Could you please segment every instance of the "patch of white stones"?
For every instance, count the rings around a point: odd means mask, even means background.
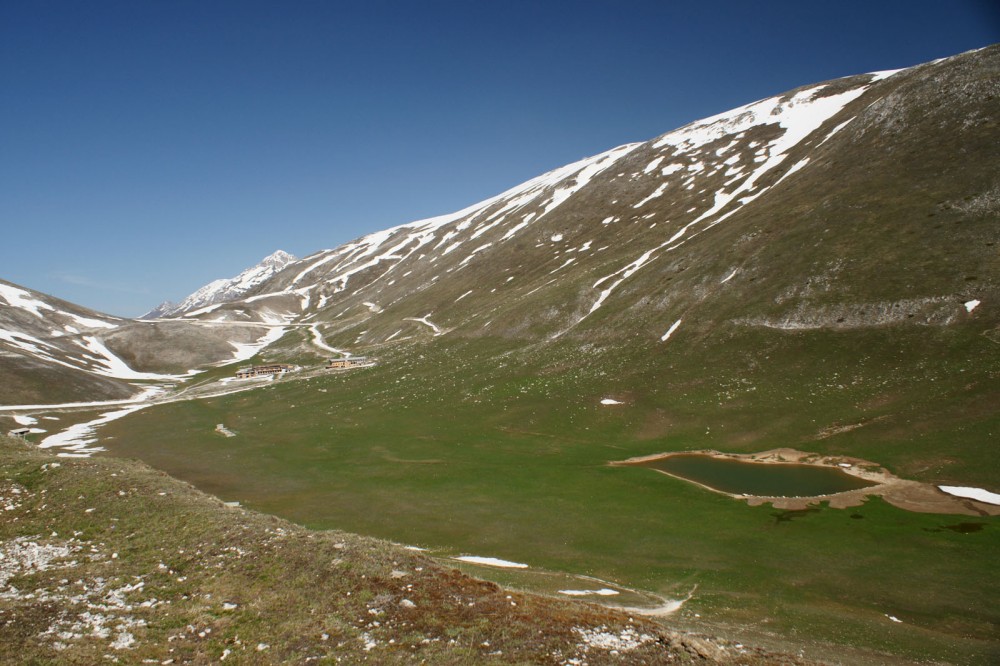
[[[71,642],[89,638],[109,641],[109,647],[116,650],[130,649],[136,641],[130,630],[145,625],[145,621],[126,614],[134,608],[127,598],[129,594],[142,590],[142,581],[115,587],[103,578],[70,580],[64,577],[53,589],[41,588],[23,592],[9,582],[14,578],[52,570],[66,570],[68,575],[83,560],[104,560],[105,556],[78,539],[60,540],[55,535],[47,539],[37,536],[15,538],[0,543],[0,599],[35,604],[56,604],[64,609],[38,637],[44,640],[51,640],[54,649],[65,650]]]
[[[634,650],[657,639],[654,636],[639,632],[632,627],[628,627],[616,633],[611,632],[605,626],[592,629],[573,628],[581,637],[581,645],[584,649],[595,648],[610,651],[629,651]]]
[[[645,633],[641,633],[631,626],[615,632],[603,625],[595,628],[588,628],[574,627],[573,631],[579,636],[580,641],[577,647],[576,655],[560,662],[565,666],[582,666],[588,663],[587,656],[592,650],[600,650],[615,656],[635,650],[649,643],[656,641],[656,637]]]
[[[72,642],[85,639],[107,640],[110,648],[117,650],[131,649],[137,642],[131,631],[145,625],[145,621],[130,614],[135,607],[128,597],[141,591],[145,584],[139,579],[130,584],[117,585],[101,577],[75,578],[73,570],[83,562],[107,561],[109,557],[95,545],[73,537],[66,539],[53,532],[48,538],[40,535],[16,537],[0,541],[0,601],[34,605],[49,604],[62,609],[45,629],[38,634],[39,639],[49,641],[56,650],[66,649]],[[0,484],[0,508],[5,513],[18,510],[28,494],[28,490],[16,483]],[[50,588],[37,587],[22,591],[11,582],[18,578],[51,571],[64,571],[65,575]],[[141,608],[150,607],[159,602],[150,600],[137,605]],[[42,468],[59,467],[58,462]]]

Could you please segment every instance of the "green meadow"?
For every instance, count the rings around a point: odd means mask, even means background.
[[[618,347],[610,344],[567,342],[529,347],[504,339],[469,339],[358,350],[379,359],[376,367],[273,381],[268,387],[213,399],[172,403],[140,411],[101,429],[102,442],[112,453],[141,459],[218,496],[316,528],[345,530],[430,549],[436,556],[479,555],[528,564],[531,572],[573,573],[675,600],[691,597],[668,622],[758,644],[805,650],[806,656],[854,661],[932,660],[956,663],[995,663],[1000,656],[997,557],[1000,552],[1000,518],[911,513],[872,498],[862,506],[841,510],[822,505],[798,512],[751,506],[645,468],[607,466],[607,462],[657,452],[702,449],[749,452],[781,446],[867,458],[906,478],[990,488],[998,476],[991,443],[998,426],[996,367],[981,335],[920,331],[778,333],[743,330],[688,341],[699,354],[671,354],[668,345]],[[527,573],[476,568],[475,574],[534,589],[546,588]],[[214,431],[220,422],[237,435],[227,438]],[[304,355],[293,360],[315,366],[317,359]],[[606,396],[624,404],[601,405]]]

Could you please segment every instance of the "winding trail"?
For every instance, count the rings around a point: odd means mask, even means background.
[[[326,344],[319,330],[319,324],[313,324],[308,326],[311,332],[313,344],[320,349],[342,355],[346,358],[352,355],[350,352],[332,347]]]
[[[0,405],[0,414],[20,415],[26,412],[75,412],[108,409],[96,418],[69,426],[45,437],[37,444],[41,448],[57,448],[63,450],[56,455],[63,457],[88,457],[94,453],[106,451],[103,447],[95,446],[97,440],[96,431],[98,427],[142,409],[152,406],[192,400],[210,399],[261,388],[270,384],[271,376],[264,380],[242,380],[238,383],[228,378],[202,386],[184,386],[195,375],[170,377],[171,381],[165,382],[132,384],[142,389],[139,394],[131,398],[101,401],[22,405]],[[272,329],[266,337],[268,345],[274,343],[290,328],[309,328],[311,335],[311,343],[325,353],[330,352],[347,357],[352,356],[351,352],[335,348],[325,343],[318,324],[272,324],[241,322],[234,324]],[[235,322],[211,322],[199,321],[196,325],[207,326],[232,326]],[[225,360],[222,365],[238,362],[244,358]]]
[[[431,328],[435,337],[443,334],[447,331],[443,330],[438,326],[429,320],[429,314],[419,318],[413,317],[407,317],[402,319],[405,321],[412,321],[421,323]]]

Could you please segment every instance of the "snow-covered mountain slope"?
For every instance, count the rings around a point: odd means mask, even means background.
[[[65,396],[75,395],[71,385],[87,384],[96,398],[121,398],[133,393],[117,374],[122,372],[120,361],[100,341],[100,336],[120,327],[126,321],[97,313],[10,283],[0,281],[0,366],[3,370],[4,380],[0,395],[28,398],[52,395]]]
[[[4,306],[0,313],[0,325],[5,329],[16,329],[19,334],[27,335],[32,332],[49,337],[62,337],[87,331],[113,329],[122,324],[124,320],[95,312],[18,286],[11,283],[0,280],[0,305]]]
[[[190,317],[219,320],[329,322],[344,330],[344,343],[378,344],[413,335],[498,335],[540,339],[621,335],[638,329],[654,340],[700,319],[703,327],[723,320],[754,328],[858,328],[895,323],[944,325],[968,317],[967,301],[992,302],[996,254],[974,238],[996,211],[997,163],[996,104],[1000,48],[992,47],[904,70],[861,75],[804,87],[696,122],[649,141],[622,146],[553,171],[456,213],[387,229],[289,264],[283,271],[248,291],[246,298],[186,314]],[[957,231],[943,222],[957,216],[967,223]],[[953,260],[967,267],[958,273],[948,267]]]
[[[141,379],[124,371],[108,354],[117,355],[133,373],[181,375],[204,365],[230,360],[277,341],[293,326],[313,328],[301,337],[301,354],[340,349],[364,353],[400,343],[496,337],[544,345],[557,342],[669,345],[676,351],[686,336],[733,336],[738,331],[859,331],[888,326],[938,328],[973,325],[986,330],[1000,324],[996,219],[1000,206],[997,100],[1000,96],[1000,45],[903,70],[860,75],[808,86],[701,120],[645,142],[624,145],[551,171],[458,212],[389,228],[296,261],[281,251],[236,278],[212,283],[171,309],[170,319],[144,323],[92,317],[27,291],[9,297],[4,357],[51,368],[69,366],[93,378],[117,382],[106,394],[134,392]],[[97,332],[82,329],[74,316],[94,319]]]
[[[236,300],[257,286],[275,275],[290,263],[296,260],[294,256],[279,249],[252,267],[247,269],[234,278],[214,280],[188,296],[178,304],[166,301],[139,318],[150,319],[182,315],[189,312],[217,304]]]
[[[18,404],[112,400],[133,397],[152,388],[176,384],[206,365],[245,359],[283,332],[282,327],[210,325],[201,323],[143,322],[110,317],[10,283],[0,281],[0,370],[4,378],[0,385],[0,404]]]

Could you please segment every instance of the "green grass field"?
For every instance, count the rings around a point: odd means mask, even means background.
[[[699,355],[671,355],[669,348],[557,347],[520,349],[511,341],[484,339],[371,350],[380,366],[297,381],[289,377],[256,391],[205,401],[177,403],[141,411],[103,429],[112,453],[140,458],[213,494],[316,528],[335,528],[430,548],[441,555],[475,554],[523,562],[537,569],[587,575],[678,600],[696,591],[672,621],[684,626],[725,628],[733,638],[803,647],[809,657],[992,663],[999,657],[996,557],[1000,550],[1000,519],[911,513],[873,499],[857,509],[784,512],[768,506],[753,507],[649,470],[606,466],[606,462],[663,451],[709,448],[753,452],[779,446],[867,458],[908,479],[988,487],[998,476],[991,442],[997,429],[995,368],[982,337],[880,331],[777,334],[752,330],[705,338]],[[827,427],[862,424],[840,435],[817,438]],[[238,434],[230,439],[213,432],[219,422]],[[601,406],[607,395],[625,404]]]
[[[333,530],[310,531],[275,517],[229,506],[143,464],[112,457],[67,460],[0,436],[0,643],[0,664],[191,663],[438,664],[442,665],[591,663],[595,666],[621,663],[623,652],[634,664],[685,664],[704,658],[726,664],[809,663],[789,656],[665,629],[651,621],[606,609],[519,593],[465,576],[424,556],[386,542]]]

